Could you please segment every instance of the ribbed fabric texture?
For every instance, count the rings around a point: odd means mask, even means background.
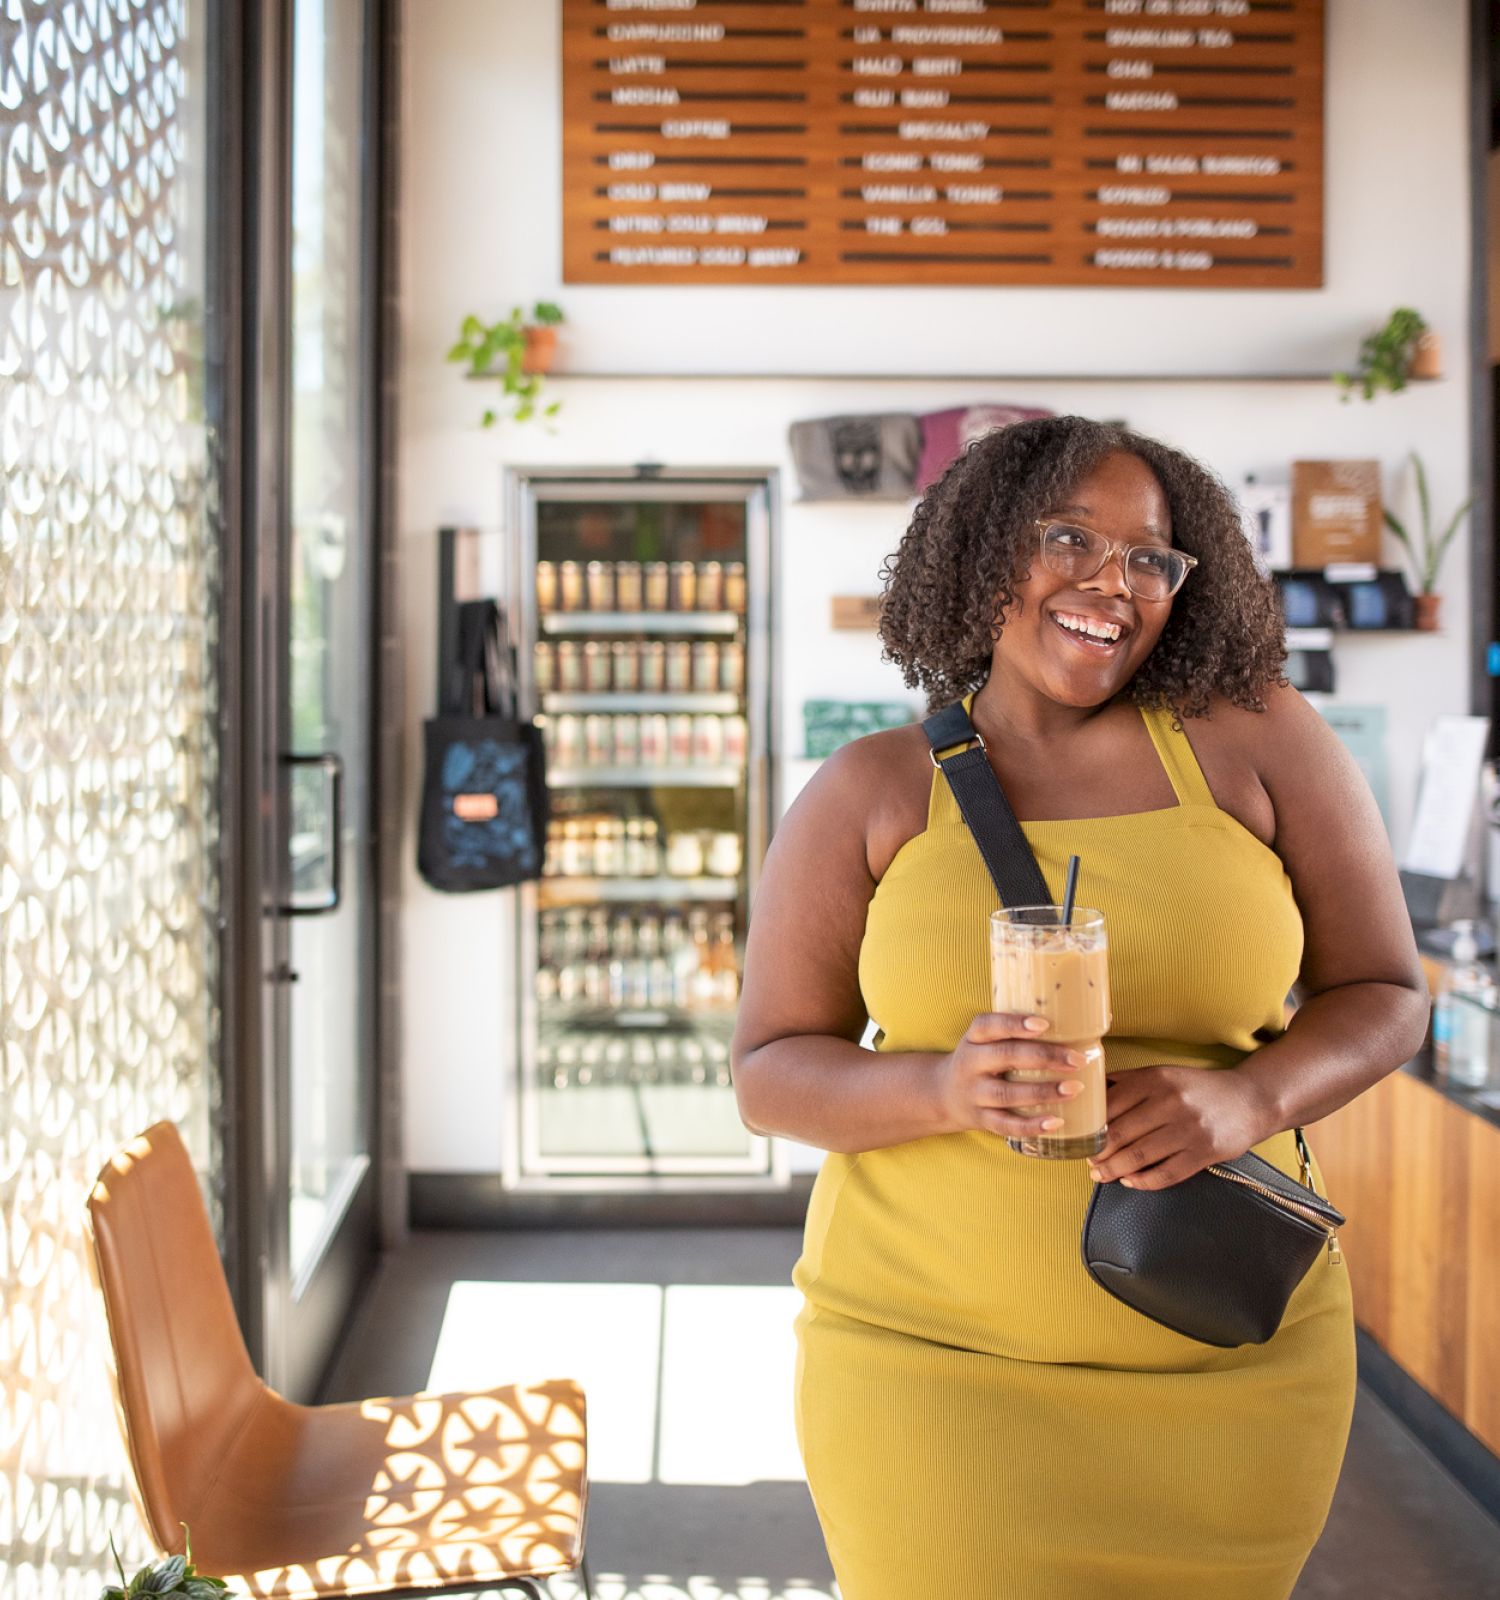
[[[1091,1183],[1085,1163],[1030,1160],[983,1132],[924,1139],[853,1156],[829,1154],[815,1186],[794,1281],[806,1297],[798,1319],[797,1428],[813,1497],[845,1600],[908,1600],[912,1594],[1015,1600],[1285,1600],[1326,1518],[1348,1434],[1355,1387],[1353,1333],[1346,1268],[1321,1257],[1295,1293],[1280,1331],[1267,1345],[1223,1352],[1175,1334],[1115,1301],[1087,1277],[1078,1246]],[[1105,1049],[1110,1072],[1156,1062],[1228,1067],[1255,1048],[1257,1029],[1276,1030],[1303,951],[1301,918],[1279,857],[1215,804],[1187,739],[1164,713],[1142,713],[1180,803],[1128,816],[1022,824],[1057,900],[1070,851],[1083,858],[1078,900],[1107,916],[1114,1023]],[[875,891],[860,957],[860,980],[882,1051],[952,1050],[978,1012],[990,1010],[987,915],[997,905],[993,886],[941,773],[934,773],[927,830],[904,845]],[[1297,1172],[1290,1132],[1256,1147],[1265,1159]]]

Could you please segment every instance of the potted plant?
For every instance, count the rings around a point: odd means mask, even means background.
[[[1436,579],[1443,559],[1475,497],[1471,495],[1452,515],[1441,533],[1434,536],[1429,492],[1424,466],[1417,452],[1412,450],[1410,458],[1414,469],[1420,513],[1420,543],[1415,539],[1404,524],[1388,507],[1383,510],[1384,520],[1405,550],[1418,584],[1418,592],[1415,597],[1416,627],[1429,631],[1437,629],[1440,597],[1435,591]]]
[[[1412,377],[1437,377],[1440,369],[1440,348],[1436,334],[1431,331],[1419,312],[1403,306],[1393,311],[1385,324],[1362,340],[1354,372],[1334,372],[1332,378],[1346,402],[1357,387],[1368,402],[1382,389],[1394,392],[1403,389]]]
[[[229,1593],[225,1580],[198,1573],[193,1565],[189,1535],[185,1554],[170,1557],[140,1569],[133,1579],[127,1579],[111,1536],[110,1547],[120,1579],[120,1584],[106,1586],[100,1600],[133,1600],[146,1596],[177,1596],[184,1600],[220,1600]]]
[[[539,301],[533,306],[529,322],[522,306],[514,307],[509,317],[487,324],[472,314],[462,320],[459,338],[448,351],[446,360],[465,365],[471,376],[500,378],[504,395],[516,402],[509,415],[513,421],[524,422],[536,415],[553,416],[559,410],[560,402],[539,406],[543,375],[550,370],[556,351],[557,325],[563,321],[563,313],[555,303]],[[495,408],[484,409],[480,426],[492,427],[499,417]]]

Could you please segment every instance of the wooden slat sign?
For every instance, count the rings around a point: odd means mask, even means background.
[[[1323,0],[564,0],[564,281],[576,283],[940,283],[1313,287],[1322,284]]]

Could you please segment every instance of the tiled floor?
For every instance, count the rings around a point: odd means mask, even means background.
[[[806,1489],[799,1478],[788,1413],[790,1272],[800,1235],[781,1229],[423,1233],[383,1263],[327,1386],[328,1400],[407,1392],[429,1386],[481,1386],[566,1370],[582,1378],[589,1393],[594,1478],[590,1489],[589,1544],[597,1600],[818,1600],[832,1594],[832,1576]],[[1325,1535],[1307,1565],[1294,1600],[1500,1600],[1500,1527],[1454,1482],[1379,1401],[1361,1387],[1348,1457]],[[572,1600],[573,1586],[558,1579],[556,1600]]]

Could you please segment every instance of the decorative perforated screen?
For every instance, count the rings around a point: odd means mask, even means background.
[[[215,700],[218,541],[213,438],[205,413],[205,227],[209,111],[202,25],[209,0],[0,0],[0,784],[0,1592],[11,1599],[98,1596],[111,1530],[129,1560],[146,1554],[124,1486],[101,1335],[86,1275],[80,1215],[88,1183],[115,1144],[161,1117],[179,1121],[205,1174],[217,1173],[217,838]]]

